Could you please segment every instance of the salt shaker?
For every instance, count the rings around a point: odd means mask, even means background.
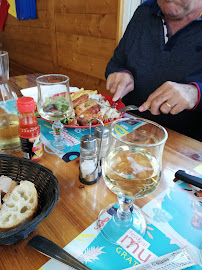
[[[91,135],[85,135],[81,137],[80,150],[80,168],[79,166],[80,175],[79,173],[80,182],[84,184],[91,185],[97,182],[98,178],[98,174],[97,155],[97,138],[93,135],[89,134]]]
[[[109,129],[105,126],[97,126],[96,128],[95,126],[94,135],[95,135],[97,139],[98,151],[98,176],[101,176],[102,172],[102,165],[104,158],[106,155],[108,149],[109,137]]]

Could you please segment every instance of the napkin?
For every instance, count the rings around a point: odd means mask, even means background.
[[[31,88],[27,88],[20,90],[23,96],[28,97],[32,97],[36,103],[38,99],[38,88],[36,87],[29,87]],[[80,89],[76,87],[69,87],[69,89],[70,93],[79,91]],[[60,91],[63,92],[64,92],[64,90]]]

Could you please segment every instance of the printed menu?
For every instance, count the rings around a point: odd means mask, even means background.
[[[147,230],[144,239],[129,227],[125,234],[120,236],[117,240],[117,244],[112,244],[105,239],[100,232],[97,221],[96,221],[72,241],[64,247],[65,250],[93,270],[122,270],[148,261],[179,249],[187,245],[191,250],[198,263],[199,264],[188,268],[195,270],[201,269],[202,265],[199,258],[201,240],[202,222],[202,199],[200,190],[192,186],[181,181],[176,182],[172,182],[172,185],[143,207],[147,223]],[[40,270],[67,270],[74,269],[52,259],[50,259],[47,263],[40,268]],[[112,212],[116,210],[116,206],[110,209],[103,217],[103,219],[99,226],[110,226]],[[202,178],[202,164],[190,172]],[[136,244],[131,245],[131,241]]]

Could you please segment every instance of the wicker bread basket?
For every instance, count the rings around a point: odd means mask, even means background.
[[[0,245],[9,245],[27,237],[30,233],[36,229],[38,224],[45,218],[50,214],[56,204],[59,197],[59,184],[57,178],[53,175],[52,171],[39,164],[35,162],[20,158],[10,155],[4,154],[0,154],[0,176],[3,175],[10,177],[13,180],[19,182],[23,180],[28,180],[34,183],[37,190],[38,196],[38,207],[37,212],[35,216],[32,220],[27,223],[16,228],[5,232],[0,232]]]

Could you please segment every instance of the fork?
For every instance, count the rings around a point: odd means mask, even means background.
[[[134,105],[129,105],[127,106],[126,106],[118,110],[119,114],[120,113],[127,111],[133,110],[137,110],[140,108],[138,106]]]

